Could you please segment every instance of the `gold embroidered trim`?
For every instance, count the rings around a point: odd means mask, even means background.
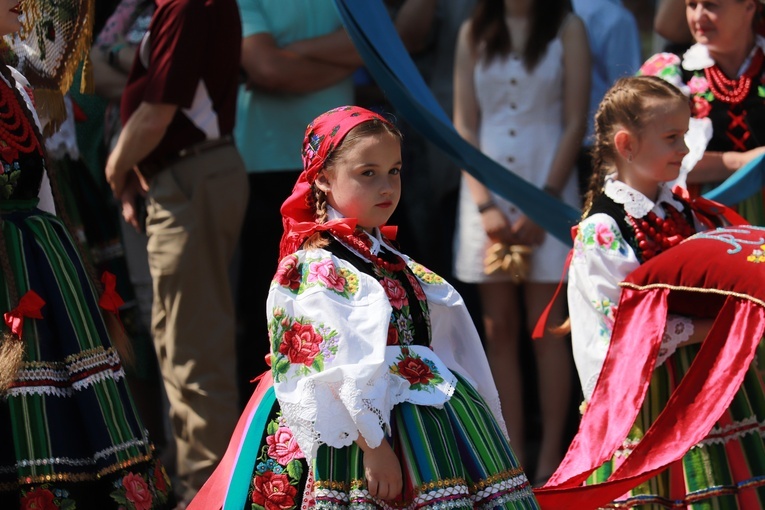
[[[81,482],[97,480],[105,476],[138,464],[151,461],[154,457],[150,454],[130,458],[129,460],[114,464],[103,469],[96,473],[57,473],[45,475],[22,477],[16,482],[12,482],[0,484],[0,490],[15,490],[21,485],[37,484],[49,482]]]
[[[507,470],[491,476],[472,485],[471,488],[471,493],[477,492],[487,487],[502,481],[511,479],[521,475],[525,472],[520,468],[512,468],[514,469]]]
[[[672,290],[677,290],[701,293],[704,294],[708,293],[742,298],[753,302],[761,306],[765,307],[765,301],[746,294],[723,290],[693,287],[677,286],[659,283],[642,286],[627,282],[620,282],[619,286],[637,290],[647,290],[661,288]]]

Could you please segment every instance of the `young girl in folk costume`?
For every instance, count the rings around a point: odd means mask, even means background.
[[[640,265],[699,231],[720,226],[726,220],[714,214],[702,212],[678,187],[675,194],[667,184],[678,177],[682,160],[688,151],[683,137],[689,126],[690,109],[688,98],[672,85],[654,76],[620,79],[605,96],[596,115],[594,158],[596,168],[586,200],[584,218],[578,227],[569,274],[568,295],[574,356],[587,406],[597,384],[620,384],[601,372],[609,348],[620,291],[619,283]],[[707,437],[666,469],[606,508],[762,508],[765,500],[765,448],[760,429],[765,417],[762,379],[753,366],[734,400]],[[669,314],[667,318],[664,334],[646,396],[632,430],[617,453],[590,476],[587,484],[603,483],[637,446],[687,372],[713,321]],[[726,217],[745,222],[731,211],[725,211]],[[548,486],[556,486],[555,476]]]
[[[515,458],[503,431],[497,394],[481,344],[461,298],[451,285],[398,251],[389,239],[390,229],[384,226],[400,200],[401,136],[396,128],[381,116],[359,107],[345,106],[324,113],[308,126],[303,147],[304,171],[282,209],[285,230],[280,249],[282,257],[266,303],[272,349],[270,359],[273,389],[255,391],[264,395],[257,410],[245,412],[222,466],[234,466],[228,473],[219,469],[192,503],[191,510],[206,508],[297,508],[538,508],[527,478]],[[215,495],[221,482],[225,487]]]
[[[48,175],[39,123],[26,88],[27,82],[19,73],[0,62],[0,272],[0,308],[5,320],[0,349],[0,509],[160,509],[173,507],[169,481],[162,466],[154,457],[153,449],[134,407],[125,382],[121,359],[110,341],[99,304],[116,311],[112,285],[99,297],[77,246],[63,221],[54,215],[54,210],[62,211],[56,194],[51,194]],[[0,0],[0,36],[20,30],[18,0]]]

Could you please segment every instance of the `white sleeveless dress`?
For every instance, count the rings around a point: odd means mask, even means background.
[[[559,35],[549,43],[547,51],[532,72],[527,71],[520,56],[512,53],[506,58],[496,58],[489,63],[479,62],[474,69],[474,83],[480,111],[479,139],[480,149],[487,155],[517,175],[541,189],[546,182],[552,162],[563,131],[563,46]],[[489,276],[483,273],[483,262],[489,242],[482,224],[480,214],[463,177],[461,185],[459,210],[455,242],[455,276],[462,281],[471,283],[509,281],[510,276],[500,271]],[[543,243],[534,248],[528,282],[559,282],[564,262],[570,246],[547,234]],[[562,200],[575,207],[580,208],[575,173],[573,169],[562,194]],[[513,223],[522,212],[511,203],[492,192],[495,201]]]

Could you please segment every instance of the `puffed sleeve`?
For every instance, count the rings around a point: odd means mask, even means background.
[[[634,252],[624,239],[614,219],[605,214],[595,214],[581,222],[574,243],[574,253],[569,270],[568,286],[567,290],[570,316],[573,354],[585,399],[589,401],[607,353],[620,294],[619,282],[640,265]]]
[[[361,435],[370,446],[377,447],[390,430],[390,412],[394,405],[405,401],[420,405],[442,406],[452,395],[457,379],[427,346],[387,345],[391,323],[392,304],[385,289],[379,281],[325,250],[313,249],[292,254],[282,260],[272,283],[267,301],[267,313],[271,350],[271,361],[275,392],[285,418],[307,458],[312,459],[321,443],[337,448],[348,446]]]

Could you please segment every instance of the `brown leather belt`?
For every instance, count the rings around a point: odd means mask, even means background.
[[[157,159],[147,163],[140,164],[138,167],[141,174],[148,182],[164,169],[189,157],[201,154],[210,150],[233,144],[233,139],[231,135],[227,135],[216,139],[206,140],[187,147],[179,151],[175,154]]]

